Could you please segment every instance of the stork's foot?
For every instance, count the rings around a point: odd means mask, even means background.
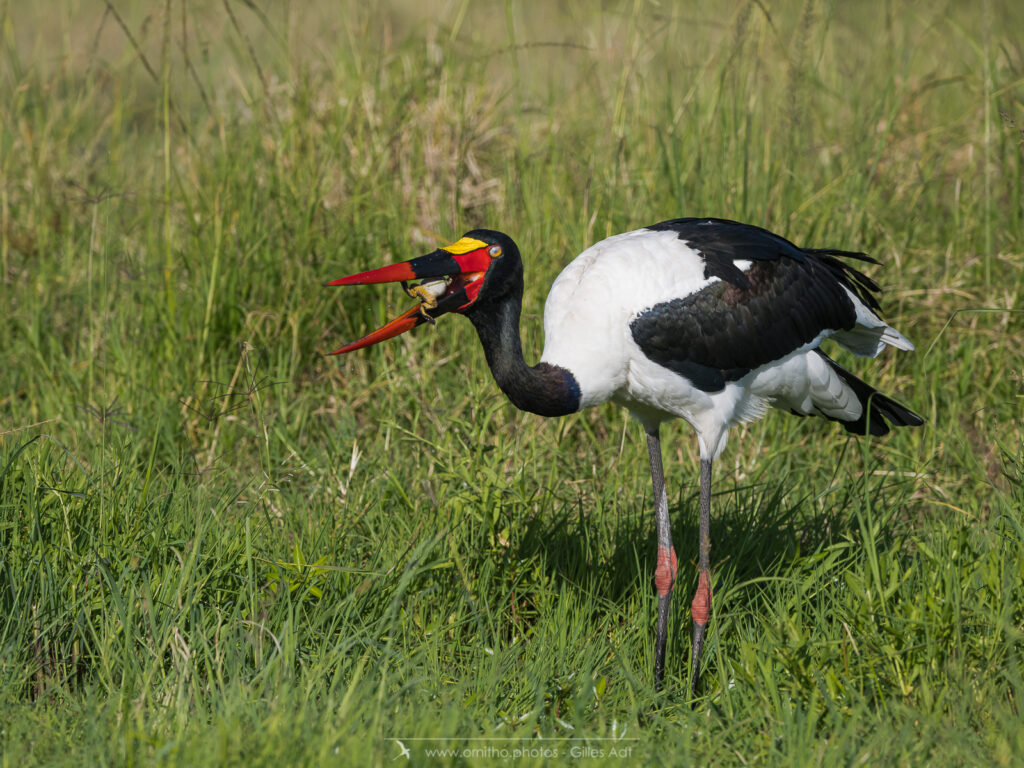
[[[711,594],[710,581],[707,571],[702,571],[699,576],[697,591],[691,604],[691,614],[693,621],[693,641],[691,663],[691,699],[695,699],[700,675],[702,653],[706,627],[710,616]]]

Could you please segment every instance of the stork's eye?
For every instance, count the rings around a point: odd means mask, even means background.
[[[493,245],[489,248],[488,252],[491,258],[496,258],[502,255],[502,248],[498,245]]]

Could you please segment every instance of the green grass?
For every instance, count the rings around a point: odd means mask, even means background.
[[[80,3],[0,3],[0,661],[0,765],[391,765],[403,738],[418,765],[510,763],[765,765],[1011,765],[1024,750],[1020,703],[1024,692],[1024,161],[1024,10],[1009,0],[980,4],[733,3],[710,12],[674,4],[394,3]],[[670,639],[666,692],[653,692],[653,524],[642,430],[611,406],[555,421],[515,412],[491,381],[473,331],[458,317],[340,360],[322,355],[406,307],[395,288],[323,289],[323,280],[425,252],[475,226],[500,228],[518,239],[527,263],[524,347],[539,353],[545,288],[571,256],[601,237],[679,215],[721,215],[772,228],[805,245],[866,250],[881,260],[887,318],[918,344],[918,352],[845,363],[928,418],[928,426],[873,441],[850,439],[833,425],[776,414],[736,432],[716,469],[712,535],[715,596],[703,693],[694,711],[687,702],[688,607],[696,563],[696,440],[683,423],[663,432],[681,580]],[[432,758],[427,748],[492,750]]]

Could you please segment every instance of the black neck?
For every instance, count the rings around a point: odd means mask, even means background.
[[[499,303],[481,307],[475,312],[467,314],[477,330],[492,375],[501,389],[517,408],[544,416],[561,416],[576,412],[580,407],[580,391],[578,383],[568,370],[543,362],[531,367],[524,360],[519,332],[521,298],[511,296]]]

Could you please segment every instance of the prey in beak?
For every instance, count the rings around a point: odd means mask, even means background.
[[[421,257],[330,281],[325,285],[332,286],[400,282],[408,295],[419,300],[418,304],[377,330],[330,353],[334,356],[370,346],[399,335],[425,322],[434,323],[435,319],[448,312],[463,312],[471,307],[477,299],[485,275],[493,260],[502,255],[501,247],[470,237],[463,237],[455,243]]]

